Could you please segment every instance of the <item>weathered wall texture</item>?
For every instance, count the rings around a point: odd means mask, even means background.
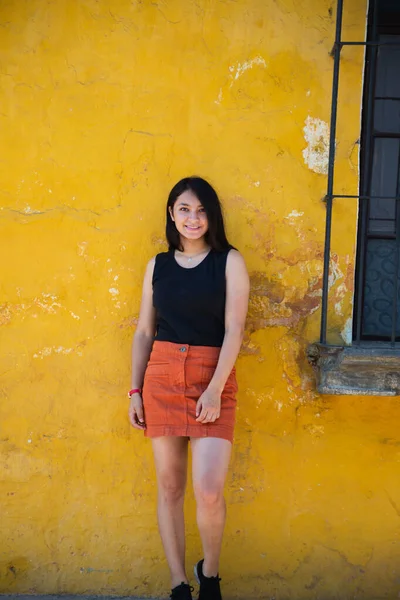
[[[229,515],[223,552],[222,574],[227,598],[325,599],[397,597],[400,523],[399,436],[400,403],[396,398],[318,396],[304,355],[307,344],[318,339],[323,248],[328,137],[335,7],[330,0],[176,0],[151,2],[146,0],[7,0],[0,7],[1,226],[1,488],[0,591],[5,592],[83,592],[158,595],[167,589],[168,579],[155,519],[155,478],[149,442],[131,429],[126,418],[131,340],[137,318],[142,277],[147,259],[164,248],[163,219],[167,191],[181,176],[196,173],[211,179],[223,197],[230,237],[244,255],[253,281],[245,344],[237,365],[240,387],[236,442],[227,491]],[[350,200],[335,203],[329,341],[350,341],[355,239],[356,204]],[[355,48],[343,52],[338,136],[337,191],[356,193],[363,51]],[[366,0],[346,0],[344,34],[349,39],[364,39]],[[188,493],[188,564],[200,556],[200,545],[195,529],[193,497]]]

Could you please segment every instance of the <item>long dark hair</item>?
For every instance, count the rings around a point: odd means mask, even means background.
[[[166,236],[169,247],[169,250],[183,250],[180,239],[180,235],[171,217],[169,210],[172,210],[176,201],[181,194],[186,191],[191,191],[198,198],[205,210],[208,221],[208,230],[205,236],[206,243],[213,249],[217,251],[223,251],[232,248],[226,236],[221,204],[217,194],[213,187],[205,179],[195,176],[182,178],[172,189],[169,194],[166,209]]]

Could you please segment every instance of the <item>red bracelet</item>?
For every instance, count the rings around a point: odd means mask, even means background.
[[[128,396],[130,399],[132,395],[136,393],[142,394],[141,393],[141,389],[137,388],[133,389],[132,389],[128,392]]]

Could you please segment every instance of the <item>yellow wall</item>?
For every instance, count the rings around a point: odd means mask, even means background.
[[[318,339],[325,210],[327,143],[330,103],[335,7],[330,0],[160,0],[6,1],[0,6],[0,115],[2,135],[0,237],[1,259],[1,487],[0,592],[163,594],[169,583],[155,519],[155,478],[149,442],[131,429],[126,418],[131,340],[137,318],[142,277],[147,259],[164,248],[163,218],[167,192],[180,177],[195,173],[209,178],[223,198],[230,237],[246,258],[253,285],[245,343],[237,365],[240,388],[236,441],[227,490],[229,514],[223,550],[222,572],[226,598],[394,598],[398,590],[400,487],[398,475],[400,402],[395,398],[318,396],[304,353],[308,343]],[[329,341],[349,341],[354,264],[356,203],[349,200],[334,204]],[[356,193],[358,177],[358,147],[363,51],[354,47],[343,52],[338,135],[337,191]],[[345,0],[344,37],[363,40],[367,0]],[[201,555],[191,491],[187,503],[189,565]]]

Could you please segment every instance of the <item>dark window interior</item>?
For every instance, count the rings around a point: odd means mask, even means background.
[[[396,342],[400,340],[400,0],[378,0],[370,7],[367,42],[373,42],[367,47],[363,106],[363,120],[361,142],[361,163],[359,229],[358,234],[356,308],[354,334],[355,341],[376,340]]]

